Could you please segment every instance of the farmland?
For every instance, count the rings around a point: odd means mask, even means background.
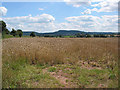
[[[50,38],[38,37],[30,38],[32,37],[27,38],[21,37],[23,38],[13,38],[5,39],[3,40],[2,61],[3,65],[2,67],[3,73],[2,71],[3,77],[3,87],[6,88],[24,88],[22,87],[29,88],[81,88],[114,88],[118,87],[118,38]]]

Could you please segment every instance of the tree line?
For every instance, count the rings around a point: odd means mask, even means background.
[[[64,35],[48,35],[50,34],[46,35],[37,35],[40,37],[54,37],[59,38],[57,37],[63,38],[67,38],[65,37],[72,38],[91,38],[92,37],[97,38],[101,38],[114,37],[119,37],[119,34],[88,34],[78,33],[74,35],[66,35],[68,36]]]
[[[23,31],[20,29],[14,30],[16,29],[12,28],[12,31],[9,31],[7,28],[7,26],[5,22],[4,21],[0,21],[0,30],[1,28],[0,33],[2,33],[2,35],[3,39],[5,35],[11,35],[15,37],[16,36],[22,37],[23,35]],[[33,31],[30,35],[30,36],[35,37],[36,36],[34,32]]]

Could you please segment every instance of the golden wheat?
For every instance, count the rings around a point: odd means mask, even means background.
[[[118,38],[41,38],[37,37],[35,38],[12,38],[3,40],[3,57],[10,60],[17,60],[17,58],[22,57],[26,58],[31,64],[49,64],[66,63],[74,64],[77,63],[82,60],[82,61],[89,62],[92,64],[93,62],[102,66],[107,67],[105,66],[113,67],[117,64],[118,50]]]

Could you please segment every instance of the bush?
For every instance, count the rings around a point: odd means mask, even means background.
[[[92,36],[97,37],[101,37],[99,35],[95,34]]]
[[[11,35],[16,36],[17,35],[17,31],[13,29],[12,30],[10,33]]]
[[[30,36],[35,37],[36,36],[34,32],[33,31],[30,35]]]
[[[18,37],[22,37],[23,33],[22,30],[18,29],[16,33],[18,33],[16,34],[20,36]]]
[[[92,36],[89,34],[86,35],[87,38]]]
[[[108,36],[101,34],[100,37],[106,38]]]

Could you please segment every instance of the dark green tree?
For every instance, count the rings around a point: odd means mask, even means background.
[[[114,34],[110,34],[110,37],[115,37],[115,35]]]
[[[59,37],[62,37],[62,35],[59,35]]]
[[[33,31],[30,35],[30,36],[35,37],[36,36],[34,32]]]
[[[11,35],[16,36],[17,35],[17,31],[16,30],[12,28],[12,31],[10,33]]]
[[[81,35],[82,34],[78,33],[74,35],[77,37],[80,37]]]
[[[102,34],[100,34],[100,37],[104,38],[108,37],[106,35]]]
[[[87,39],[88,38],[92,36],[90,34],[86,34]]]
[[[100,37],[100,35],[96,34],[92,35],[95,37]]]
[[[6,28],[5,32],[6,34],[10,34],[10,31]]]
[[[6,28],[6,23],[4,21],[0,21],[0,27],[2,30],[3,32]]]
[[[86,34],[82,33],[81,34],[79,33],[75,35],[77,36],[75,37],[82,37],[80,38],[86,37]]]
[[[10,32],[6,27],[6,23],[4,21],[0,21],[0,32],[2,32],[2,35],[7,34],[11,33]]]
[[[19,35],[19,37],[22,37],[23,33],[22,30],[18,29],[17,31],[17,35]]]

